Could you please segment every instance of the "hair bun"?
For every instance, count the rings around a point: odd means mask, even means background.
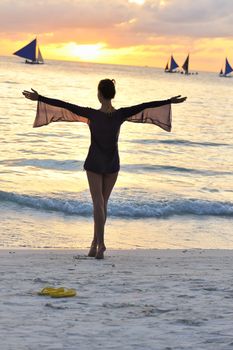
[[[107,99],[111,99],[115,97],[116,90],[115,89],[115,80],[113,79],[104,79],[100,81],[98,85],[98,89],[101,93],[104,98]]]

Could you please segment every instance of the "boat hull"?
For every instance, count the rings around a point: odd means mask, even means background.
[[[34,61],[30,61],[26,60],[25,63],[26,64],[36,65],[40,64],[44,64],[44,62]]]

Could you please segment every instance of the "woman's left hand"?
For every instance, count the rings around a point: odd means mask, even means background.
[[[175,96],[171,98],[170,97],[170,102],[174,104],[181,103],[182,103],[188,98],[186,97],[181,97],[181,95],[177,95],[179,96]]]

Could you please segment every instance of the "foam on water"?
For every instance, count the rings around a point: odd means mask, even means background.
[[[201,216],[205,215],[210,216],[224,216],[233,217],[233,202],[212,201],[199,199],[187,198],[168,200],[158,200],[148,197],[139,193],[128,195],[127,199],[123,196],[121,192],[117,191],[112,198],[111,202],[109,205],[109,215],[118,218],[158,218],[164,218],[176,215],[181,216],[192,215]],[[44,211],[54,211],[69,215],[88,216],[92,215],[92,206],[88,198],[87,191],[76,194],[77,199],[68,198],[64,199],[61,193],[60,197],[56,196],[56,198],[50,197],[43,197],[36,195],[27,195],[0,191],[0,205],[9,202],[31,208],[35,208]],[[127,192],[126,188],[123,192]]]

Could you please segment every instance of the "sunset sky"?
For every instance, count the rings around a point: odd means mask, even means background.
[[[44,58],[123,64],[164,67],[171,53],[182,66],[187,54],[190,53],[190,62],[192,70],[219,70],[226,56],[233,66],[233,0],[113,0],[0,0],[0,55],[10,55],[37,36]]]

